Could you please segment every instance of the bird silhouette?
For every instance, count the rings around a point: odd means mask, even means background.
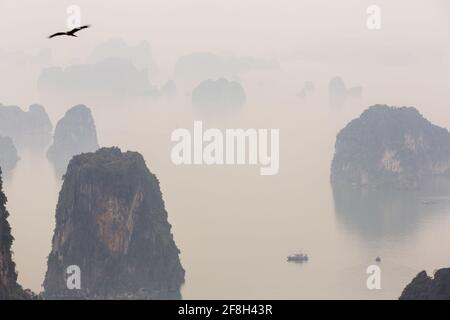
[[[79,31],[90,27],[90,25],[84,25],[66,32],[58,32],[49,36],[48,38],[52,38],[58,36],[69,36],[76,37],[78,36],[74,34]]]

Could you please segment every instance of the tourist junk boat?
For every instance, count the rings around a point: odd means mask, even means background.
[[[294,254],[287,257],[287,261],[290,262],[297,262],[301,263],[309,261],[308,260],[308,256],[307,254],[299,253],[298,254]]]

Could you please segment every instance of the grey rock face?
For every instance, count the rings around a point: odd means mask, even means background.
[[[363,112],[360,117],[351,121],[337,136],[335,147],[335,153],[331,168],[331,183],[336,184],[342,183],[347,185],[373,187],[418,188],[426,181],[436,176],[448,176],[450,172],[450,133],[445,129],[432,124],[421,115],[416,109],[404,107],[400,108],[376,105]]]
[[[1,268],[0,277],[0,299],[6,299],[11,296],[12,292],[16,290],[17,284],[17,275],[15,269],[15,265],[12,260],[11,251],[11,247],[13,240],[11,233],[11,229],[7,220],[8,215],[9,215],[5,207],[6,201],[6,197],[3,192],[3,190],[0,190],[0,264]],[[1,181],[0,177],[0,186],[2,186]]]
[[[422,271],[413,279],[411,283],[406,286],[401,295],[399,299],[402,300],[450,300],[450,268],[443,268],[436,271],[433,278],[427,275],[426,271]]]
[[[15,264],[12,259],[11,246],[14,239],[11,234],[11,229],[7,219],[9,214],[5,207],[7,200],[2,188],[1,169],[0,170],[0,300],[19,299],[31,299],[35,296],[28,290],[23,290],[21,286],[17,282],[17,274],[15,268]]]
[[[75,156],[70,162],[59,197],[56,213],[56,226],[52,242],[52,250],[48,259],[48,269],[44,280],[45,295],[49,298],[96,298],[100,299],[167,298],[180,298],[180,288],[184,281],[184,272],[179,259],[179,251],[173,239],[158,180],[148,169],[142,156],[135,152],[122,152],[117,148],[103,148],[95,152]],[[66,284],[66,268],[71,265],[78,265],[81,271],[81,290],[68,290]]]
[[[75,155],[85,152],[91,152],[99,149],[95,124],[90,109],[83,105],[77,105],[68,110],[63,118],[57,123],[52,146],[49,149],[47,153],[48,158],[52,161],[56,168],[58,173],[64,173],[70,159]]]

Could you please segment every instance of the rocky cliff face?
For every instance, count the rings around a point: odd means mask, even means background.
[[[47,154],[48,158],[52,161],[58,173],[63,174],[65,171],[70,159],[75,155],[85,152],[91,152],[98,149],[98,144],[95,124],[90,109],[83,105],[77,105],[68,110],[63,118],[58,122],[56,127],[52,146],[49,149]]]
[[[184,272],[179,259],[179,252],[173,239],[157,178],[148,169],[142,156],[135,152],[122,153],[119,148],[103,148],[94,153],[88,153],[76,156],[70,161],[60,194],[56,211],[56,226],[52,242],[52,250],[48,259],[48,268],[44,283],[45,293],[48,298],[144,298],[180,298],[180,286],[184,281]],[[79,266],[81,273],[81,290],[68,290],[66,283],[66,268],[72,265]]]
[[[331,168],[331,181],[333,185],[344,184],[348,185],[374,187],[417,188],[434,176],[447,176],[450,172],[450,133],[445,129],[432,124],[421,115],[416,109],[404,107],[400,108],[376,105],[363,112],[360,117],[350,122],[337,136],[335,147],[335,153]]]
[[[439,270],[434,274],[434,278],[427,275],[426,271],[422,271],[413,279],[411,283],[406,286],[401,295],[399,299],[402,300],[450,300],[450,268],[444,268]]]
[[[19,159],[16,148],[15,147],[11,138],[7,137],[0,137],[0,165],[1,167],[5,172],[10,170],[14,168],[16,164]]]
[[[13,239],[8,221],[7,222],[8,213],[5,207],[6,197],[1,189],[0,192],[0,299],[4,299],[8,298],[15,289],[17,285],[16,281],[17,279],[17,275],[15,271],[15,265],[12,260],[11,251],[11,247]],[[1,187],[1,181],[0,184]]]
[[[28,111],[24,111],[16,106],[5,106],[0,103],[0,136],[9,137],[13,140],[15,145],[19,147],[24,146],[41,146],[43,147],[48,145],[51,140],[51,133],[53,128],[49,118],[44,108],[40,105],[35,104],[30,106]]]
[[[15,265],[12,259],[11,247],[13,239],[10,226],[7,220],[9,214],[5,207],[6,202],[7,200],[2,188],[1,169],[0,172],[0,300],[11,299],[30,299],[33,295],[28,291],[24,291],[21,286],[17,284],[17,274],[15,270]]]

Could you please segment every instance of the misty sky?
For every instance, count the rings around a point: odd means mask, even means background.
[[[36,82],[43,67],[11,62],[19,56],[31,59],[42,49],[49,49],[53,66],[64,67],[77,63],[86,63],[88,57],[99,44],[111,38],[122,38],[130,47],[146,41],[150,44],[153,62],[157,68],[149,76],[153,85],[160,86],[174,77],[174,66],[181,56],[194,52],[209,52],[222,55],[247,56],[279,62],[279,71],[248,78],[244,85],[248,90],[251,85],[263,80],[272,87],[274,103],[282,103],[282,97],[295,96],[305,81],[313,81],[324,96],[329,79],[337,75],[342,76],[349,86],[362,86],[364,90],[365,104],[384,103],[395,105],[413,105],[422,109],[433,109],[428,116],[446,126],[450,124],[441,121],[448,104],[450,78],[450,4],[445,0],[423,1],[419,0],[379,1],[352,0],[342,1],[310,0],[299,1],[235,0],[226,1],[210,0],[158,0],[102,1],[28,1],[0,0],[0,37],[2,41],[0,48],[0,71],[3,75],[0,84],[4,92],[0,98],[3,103],[25,105],[41,101],[36,92]],[[67,7],[74,4],[81,8],[81,23],[94,26],[76,39],[47,39],[48,35],[66,28]],[[381,30],[367,30],[367,6],[377,4],[381,9]],[[184,90],[189,92],[194,88],[190,87]]]
[[[335,51],[351,44],[355,58],[359,50],[376,43],[394,52],[393,56],[412,50],[419,54],[439,55],[448,50],[450,8],[447,0],[423,1],[364,1],[358,0],[336,1],[316,0],[294,1],[284,0],[278,1],[256,0],[237,1],[199,0],[188,1],[180,0],[131,0],[126,2],[113,0],[109,1],[29,1],[1,0],[0,5],[0,33],[2,41],[1,47],[13,51],[51,47],[56,57],[64,61],[78,58],[100,41],[112,37],[121,37],[132,43],[146,39],[151,43],[158,61],[172,64],[179,55],[192,51],[233,52],[237,54],[265,56],[281,59],[289,57],[302,57],[302,48],[313,45],[319,58],[326,56],[320,49]],[[46,36],[65,27],[67,5],[79,5],[82,10],[82,23],[92,24],[95,28],[70,45],[62,42],[49,42]],[[366,8],[372,4],[378,4],[382,10],[382,30],[376,33],[370,32],[365,28]],[[368,51],[356,58],[363,61],[372,57]]]

